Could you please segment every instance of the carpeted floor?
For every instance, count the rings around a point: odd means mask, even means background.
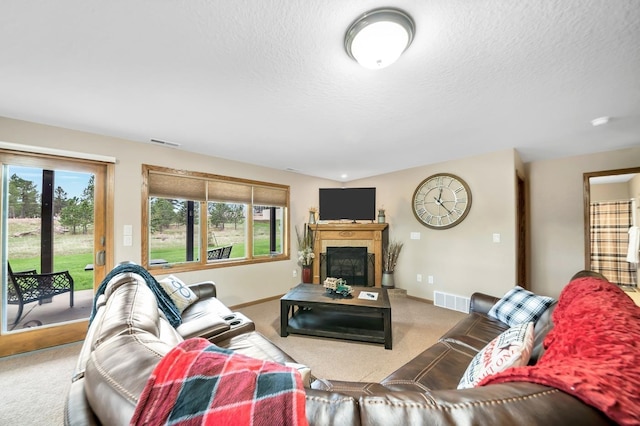
[[[430,304],[405,297],[392,297],[393,350],[386,350],[382,344],[376,344],[297,335],[290,335],[286,338],[280,337],[279,313],[280,301],[276,300],[244,308],[239,311],[255,321],[257,330],[299,362],[309,366],[314,376],[322,378],[355,381],[379,381],[431,345],[466,314],[437,307]]]
[[[299,362],[308,365],[316,377],[355,381],[376,381],[382,379],[432,344],[466,314],[435,307],[430,304],[404,297],[392,297],[393,350],[385,350],[383,345],[293,335],[283,338],[279,336],[279,299],[239,309],[243,313],[254,321],[258,330]],[[77,343],[0,359],[0,425],[62,425],[65,398],[69,388],[71,375],[78,357],[81,345]]]
[[[36,351],[26,354],[0,358],[0,425],[62,425],[65,399],[68,392],[72,372],[79,355],[81,343],[75,343],[54,348]]]

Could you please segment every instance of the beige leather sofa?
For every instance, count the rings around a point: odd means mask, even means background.
[[[307,419],[311,425],[409,425],[432,424],[436,425],[471,424],[491,425],[534,424],[555,425],[580,424],[611,424],[607,417],[579,400],[554,388],[523,382],[493,385],[456,391],[458,382],[473,356],[508,326],[485,315],[497,299],[481,294],[474,294],[471,299],[471,313],[448,332],[434,345],[378,383],[358,383],[323,380],[307,376],[306,403]],[[234,313],[216,298],[215,284],[209,282],[191,286],[200,299],[184,311],[182,325],[174,329],[159,310],[154,295],[140,275],[124,272],[112,279],[98,301],[96,314],[91,324],[74,373],[65,409],[65,425],[128,425],[140,395],[154,367],[167,352],[185,338],[201,336],[220,346],[252,357],[297,365],[296,361],[256,331],[252,321],[240,314]],[[542,341],[551,326],[551,307],[537,323],[535,347],[532,362],[542,354]],[[301,367],[302,374],[309,374],[305,368]]]

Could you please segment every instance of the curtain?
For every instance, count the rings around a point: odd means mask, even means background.
[[[636,265],[626,261],[629,238],[628,231],[632,224],[632,201],[607,201],[605,202],[592,202],[590,208],[591,261],[592,270],[600,272],[611,282],[619,285],[636,286]]]

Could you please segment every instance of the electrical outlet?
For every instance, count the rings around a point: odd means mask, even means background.
[[[434,284],[434,277],[431,275],[429,275],[428,278],[428,284]]]
[[[417,274],[417,278],[416,276],[417,282],[422,282],[422,276],[421,274]]]
[[[293,278],[297,277],[297,270],[294,269],[292,273],[292,277],[295,277]]]

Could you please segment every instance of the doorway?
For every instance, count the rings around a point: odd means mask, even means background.
[[[527,264],[528,258],[527,223],[527,206],[526,183],[524,179],[518,174],[516,174],[516,217],[517,227],[516,231],[517,237],[517,263],[516,267],[517,271],[516,282],[525,289],[530,289]]]
[[[585,269],[601,273],[611,282],[618,285],[638,302],[638,283],[640,276],[638,265],[638,243],[633,244],[632,230],[637,231],[640,224],[640,211],[638,201],[640,197],[640,167],[584,173],[584,228],[585,250]]]
[[[107,212],[108,198],[107,176],[112,172],[112,165],[93,161],[64,158],[45,155],[0,151],[2,198],[2,289],[0,297],[0,356],[23,352],[84,339],[93,302],[94,289],[106,274],[108,246]]]

